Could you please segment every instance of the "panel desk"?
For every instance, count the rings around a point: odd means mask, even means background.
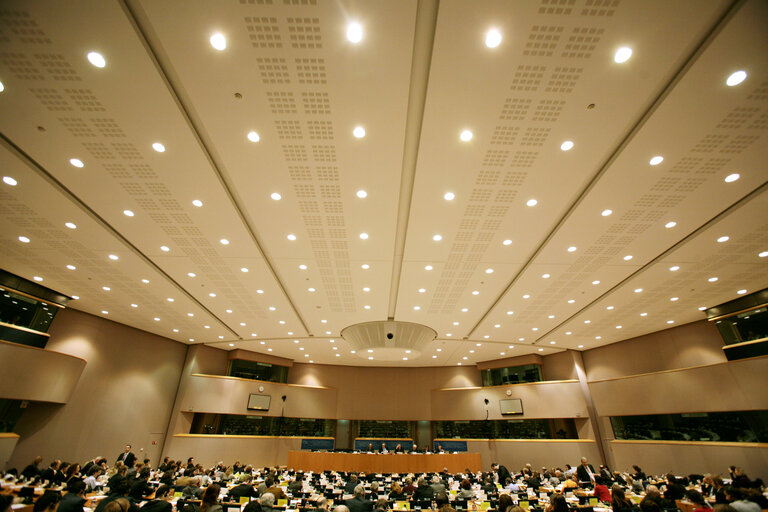
[[[326,470],[347,471],[362,471],[368,473],[401,473],[438,472],[445,468],[452,473],[462,472],[467,468],[474,472],[482,471],[480,453],[449,453],[431,454],[413,453],[399,454],[343,453],[299,451],[289,451],[288,458],[288,468],[306,471],[321,472]]]

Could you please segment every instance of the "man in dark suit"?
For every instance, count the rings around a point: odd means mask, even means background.
[[[579,482],[595,483],[595,471],[593,466],[587,462],[587,458],[582,456],[581,460],[581,464],[577,468],[576,472]]]
[[[117,461],[121,461],[126,467],[131,468],[133,467],[136,459],[136,455],[131,452],[131,445],[125,445],[125,451],[118,456]]]
[[[254,498],[259,497],[259,493],[252,485],[252,475],[246,475],[242,480],[242,483],[234,487],[229,491],[228,495],[231,501],[239,503],[241,497]]]
[[[160,485],[156,490],[154,499],[144,504],[141,508],[141,512],[172,512],[172,506],[169,500],[173,498],[173,488],[166,485]]]
[[[506,479],[511,477],[511,475],[507,468],[504,466],[494,462],[491,466],[492,471],[496,473],[497,477],[497,482],[505,486]]]
[[[364,494],[365,494],[363,485],[361,484],[354,488],[354,494],[353,498],[346,500],[345,504],[349,509],[350,512],[371,512],[373,509],[373,502],[364,498]]]
[[[67,492],[62,498],[59,504],[58,510],[62,512],[83,512],[84,510],[83,506],[86,502],[85,495],[85,490],[86,486],[84,482],[76,479],[71,481],[66,488]]]

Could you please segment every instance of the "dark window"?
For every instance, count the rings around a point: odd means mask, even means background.
[[[482,376],[483,386],[495,386],[531,382],[538,382],[542,381],[541,366],[536,364],[530,364],[518,366],[501,368],[487,369],[482,371]]]
[[[365,420],[360,420],[359,423],[358,437],[365,438],[412,438],[412,425],[410,421],[387,421]]]
[[[0,321],[7,324],[30,329],[40,332],[47,332],[50,324],[60,308],[51,304],[23,295],[17,293],[8,289],[0,289]]]
[[[189,433],[198,434],[246,435],[279,436],[324,437],[335,437],[336,420],[304,418],[273,417],[263,416],[214,414],[196,413],[193,419],[192,426]]]
[[[768,338],[768,307],[764,306],[749,311],[738,313],[728,317],[716,320],[715,323],[724,341],[728,345],[761,339]]]
[[[768,442],[768,411],[746,411],[670,414],[611,417],[615,439],[638,440],[668,440],[726,442]]]
[[[230,361],[230,365],[228,375],[231,376],[249,379],[282,383],[286,383],[288,376],[288,367],[246,360],[234,359]]]
[[[13,432],[16,425],[21,416],[22,412],[24,411],[21,400],[4,399],[0,399],[0,432]]]
[[[442,421],[433,421],[434,438],[483,439],[578,439],[574,420],[570,417],[560,419],[530,419],[496,420]]]

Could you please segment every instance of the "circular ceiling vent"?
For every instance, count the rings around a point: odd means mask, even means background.
[[[356,355],[365,359],[392,361],[401,360],[405,357],[409,359],[419,355],[423,347],[436,338],[437,334],[435,330],[423,325],[409,322],[387,321],[375,321],[356,324],[343,328],[340,334],[350,345],[352,349],[356,350]]]

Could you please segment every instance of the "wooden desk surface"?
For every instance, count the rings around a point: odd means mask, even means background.
[[[288,468],[306,471],[322,472],[326,470],[347,471],[362,471],[368,473],[384,473],[395,472],[400,473],[437,472],[445,468],[452,473],[462,472],[467,468],[474,472],[481,471],[481,457],[479,453],[403,454],[336,453],[330,452],[288,451]]]

